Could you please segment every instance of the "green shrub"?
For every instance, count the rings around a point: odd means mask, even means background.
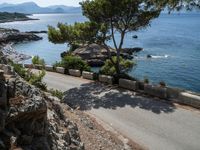
[[[67,72],[69,69],[76,69],[82,71],[90,71],[91,69],[89,65],[79,57],[75,56],[74,56],[68,55],[70,56],[64,56],[66,57],[62,58],[61,62],[56,62],[54,65],[54,67],[64,67]]]
[[[21,77],[31,84],[34,85],[42,90],[46,91],[47,88],[45,83],[43,82],[42,81],[42,80],[45,75],[45,71],[43,69],[41,73],[40,71],[39,74],[35,74],[33,73],[29,70],[25,69],[22,65],[18,64],[14,64],[14,63],[12,64],[16,73]]]
[[[108,61],[107,59],[103,67],[100,69],[100,73],[103,74],[107,75],[111,75],[111,76],[116,74],[117,73],[116,70],[115,66],[113,64],[109,58]],[[133,61],[122,59],[124,58],[120,57],[120,70],[121,74],[126,74],[132,69],[135,64]],[[117,57],[114,57],[112,58],[113,60],[115,64],[117,60]]]
[[[29,83],[36,86],[37,87],[43,90],[46,90],[47,89],[46,84],[42,82],[43,77],[44,79],[45,74],[46,74],[44,70],[43,69],[40,73],[39,71],[39,74],[30,73],[29,79]]]
[[[146,77],[144,77],[144,82],[145,84],[149,84],[149,79]]]
[[[166,87],[166,83],[164,81],[160,81],[162,82],[159,82],[160,86],[162,87]]]
[[[45,64],[45,63],[44,59],[42,59],[38,56],[34,56],[32,59],[32,64],[37,65],[35,64],[40,65],[44,66]]]
[[[54,96],[60,99],[62,99],[64,95],[64,93],[62,91],[58,90],[50,89],[48,92],[52,94],[52,96]]]

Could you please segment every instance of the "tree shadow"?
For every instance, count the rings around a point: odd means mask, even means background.
[[[64,92],[64,97],[63,101],[73,108],[78,108],[81,110],[91,110],[92,108],[97,109],[103,107],[101,108],[110,109],[115,109],[119,107],[131,106],[132,108],[139,107],[139,108],[154,112],[154,113],[159,114],[162,112],[166,113],[170,113],[175,111],[176,107],[171,103],[167,103],[142,96],[138,96],[134,94],[134,92],[129,91],[113,87],[113,86],[106,85],[99,83],[89,83],[81,85],[79,88],[74,88]]]

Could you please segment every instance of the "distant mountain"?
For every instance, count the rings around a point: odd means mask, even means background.
[[[31,2],[25,2],[27,3],[17,4],[10,4],[6,3],[0,4],[0,12],[11,12],[11,13],[15,12],[28,14],[41,13],[79,13],[81,12],[81,8],[79,7],[75,7],[62,5],[58,5],[46,7],[41,7],[36,4],[37,3]]]

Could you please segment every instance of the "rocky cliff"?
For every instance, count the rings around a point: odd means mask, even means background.
[[[31,85],[30,85],[22,79],[17,76],[10,66],[6,65],[0,65],[0,150],[6,150],[10,149],[12,150],[16,149],[17,150],[21,149],[26,150],[63,150],[74,149],[72,150],[84,149],[83,143],[81,143],[76,124],[72,122],[67,118],[63,115],[63,111],[61,105],[57,99],[51,96],[42,92],[38,89]]]

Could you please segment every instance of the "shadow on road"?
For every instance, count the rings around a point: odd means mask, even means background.
[[[75,108],[79,107],[80,110],[89,110],[93,108],[97,109],[101,107],[107,109],[115,109],[119,107],[131,106],[132,108],[139,107],[139,108],[154,112],[154,113],[159,114],[162,112],[166,113],[170,113],[175,111],[176,107],[172,104],[165,103],[160,101],[153,100],[152,98],[147,98],[139,96],[135,96],[134,93],[129,91],[116,88],[108,86],[98,83],[87,83],[89,84],[84,84],[79,88],[74,88],[69,90],[65,92],[64,101],[66,103],[73,108]]]

